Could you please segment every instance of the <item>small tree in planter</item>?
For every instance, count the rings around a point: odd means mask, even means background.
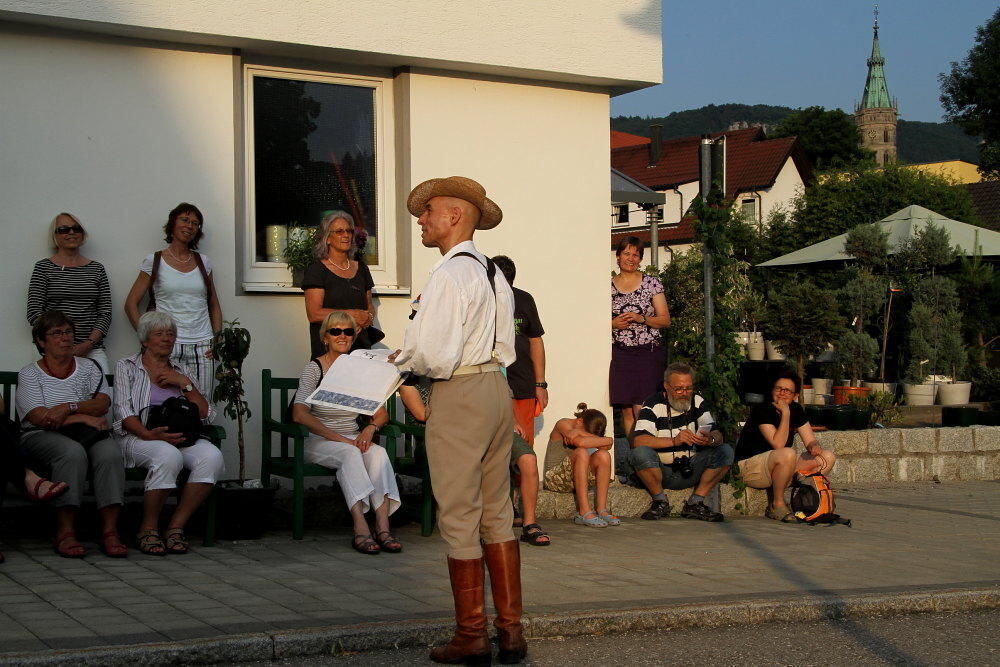
[[[212,343],[213,354],[218,363],[216,374],[216,385],[212,398],[213,402],[224,404],[223,410],[225,415],[238,422],[239,477],[240,486],[245,482],[245,448],[244,423],[251,415],[248,403],[245,399],[244,381],[242,377],[242,365],[249,352],[251,337],[248,330],[239,326],[239,320],[224,322],[224,326],[214,337]]]
[[[910,357],[905,380],[911,384],[923,384],[928,375],[951,375],[953,383],[964,370],[967,358],[961,335],[961,316],[957,291],[954,281],[940,276],[933,275],[918,282],[914,289],[913,302],[910,312],[910,327],[908,343]]]
[[[863,332],[865,324],[881,311],[880,329],[881,341],[878,376],[881,382],[885,382],[885,369],[892,312],[892,294],[889,288],[889,262],[888,231],[883,231],[877,224],[861,224],[848,231],[845,243],[845,254],[854,257],[857,263],[857,276],[845,285],[843,292],[852,314],[855,318],[854,331]]]
[[[294,237],[290,237],[287,243],[284,254],[285,261],[291,271],[294,285],[300,285],[305,268],[316,261],[314,250],[315,238],[318,230],[315,226],[307,228],[296,228],[308,230]]]
[[[860,387],[860,379],[874,370],[876,356],[878,352],[878,346],[875,340],[867,334],[854,331],[848,331],[839,338],[835,355],[837,364],[841,367],[844,378],[850,380],[848,387],[834,387],[834,394],[842,396],[837,402],[846,404],[848,394],[866,394],[868,390]],[[846,390],[853,387],[856,391]]]
[[[819,288],[807,279],[785,280],[769,293],[767,310],[768,336],[783,352],[796,361],[799,376],[804,378],[805,362],[808,357],[821,354],[829,344],[835,341],[842,330],[836,292]]]

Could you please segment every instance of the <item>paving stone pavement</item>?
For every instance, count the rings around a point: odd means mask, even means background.
[[[853,526],[814,527],[747,518],[712,524],[675,518],[654,522],[628,520],[622,526],[593,529],[562,521],[544,523],[553,540],[552,547],[522,547],[525,607],[528,614],[613,609],[757,598],[923,590],[944,587],[997,585],[1000,581],[1000,481],[880,485],[840,489],[838,512],[853,520]],[[292,541],[289,533],[275,532],[258,541],[224,542],[210,549],[195,544],[186,556],[152,557],[131,551],[128,559],[112,560],[94,551],[84,561],[59,558],[44,541],[5,539],[6,564],[0,565],[0,664],[5,653],[211,638],[232,634],[448,617],[452,603],[444,562],[444,546],[439,537],[421,538],[416,524],[399,529],[405,553],[368,556],[351,551],[347,531],[310,532],[303,541]]]

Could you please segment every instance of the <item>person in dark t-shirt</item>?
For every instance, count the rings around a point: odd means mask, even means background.
[[[533,297],[527,292],[513,286],[516,273],[515,263],[508,257],[502,255],[491,258],[512,287],[514,298],[514,324],[516,360],[506,370],[507,380],[512,392],[514,417],[518,438],[515,438],[511,456],[511,468],[521,500],[522,540],[536,546],[548,545],[550,540],[537,523],[535,514],[539,489],[539,478],[536,455],[534,451],[534,420],[546,407],[548,400],[547,384],[545,380],[545,352],[542,337],[544,333]]]
[[[772,402],[755,406],[744,427],[736,449],[736,457],[742,478],[749,487],[769,490],[770,503],[766,515],[770,518],[786,522],[795,521],[794,515],[785,502],[785,492],[796,471],[803,473],[820,471],[828,475],[836,460],[835,455],[819,445],[803,408],[797,401],[802,381],[793,371],[782,371],[774,379],[771,394]],[[806,451],[799,456],[793,446],[795,433],[800,435]]]

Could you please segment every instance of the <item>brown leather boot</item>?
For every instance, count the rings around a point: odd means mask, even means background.
[[[499,661],[504,664],[514,664],[523,660],[527,652],[527,644],[524,638],[521,617],[523,612],[520,571],[519,543],[515,540],[485,545],[485,553],[486,563],[489,570],[493,599],[497,614],[494,624],[498,630],[499,648]]]
[[[492,657],[486,627],[483,559],[453,559],[448,557],[449,572],[456,610],[456,631],[449,644],[431,649],[430,657],[434,662],[452,664],[489,665]]]

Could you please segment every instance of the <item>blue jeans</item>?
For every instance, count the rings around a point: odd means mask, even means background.
[[[690,459],[691,474],[685,476],[676,471],[670,466],[661,462],[656,451],[649,447],[643,446],[630,449],[628,459],[632,470],[628,476],[628,483],[639,488],[646,488],[635,471],[659,467],[662,477],[662,485],[664,489],[678,490],[692,488],[697,484],[706,469],[716,469],[732,465],[734,460],[734,450],[729,444],[721,444],[717,446],[696,447]]]

